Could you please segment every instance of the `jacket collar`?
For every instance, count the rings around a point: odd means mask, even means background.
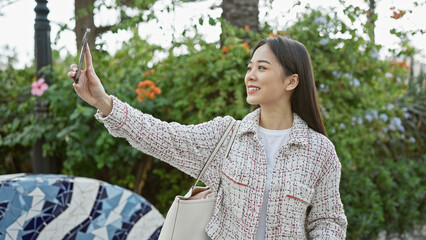
[[[300,144],[305,145],[309,144],[310,134],[310,129],[304,120],[300,116],[293,112],[293,123],[290,134],[288,142],[290,144],[294,143],[295,144]],[[259,128],[260,107],[247,115],[242,119],[240,128],[238,131],[239,134],[252,133],[257,133]]]

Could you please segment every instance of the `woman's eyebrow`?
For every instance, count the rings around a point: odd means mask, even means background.
[[[257,63],[266,63],[270,65],[272,65],[269,61],[265,60],[258,60]],[[251,61],[248,63],[250,64],[253,62]]]

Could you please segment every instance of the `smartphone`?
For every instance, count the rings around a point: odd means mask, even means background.
[[[86,29],[85,33],[83,37],[81,51],[79,61],[77,72],[75,79],[75,83],[78,83],[80,75],[82,65],[84,58],[84,54],[86,49],[88,38],[90,32],[90,28],[86,28]]]

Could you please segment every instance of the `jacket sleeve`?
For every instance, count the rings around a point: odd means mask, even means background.
[[[124,138],[135,148],[149,155],[166,162],[187,174],[193,177],[197,176],[229,124],[232,122],[232,117],[217,117],[210,121],[196,125],[182,125],[174,122],[170,123],[162,121],[140,111],[121,101],[115,97],[111,96],[113,100],[113,108],[111,113],[105,118],[99,110],[94,117],[103,124],[112,136]],[[204,175],[202,181],[210,186],[220,179],[218,175],[213,169],[218,169],[217,162],[213,161]]]
[[[333,153],[329,160],[327,161],[325,170],[327,169],[325,173],[318,181],[315,188],[315,192],[312,201],[312,207],[307,217],[307,229],[309,233],[309,239],[319,239],[323,240],[328,239],[345,239],[346,237],[347,220],[344,211],[340,196],[339,189],[341,170],[341,165],[333,147]]]

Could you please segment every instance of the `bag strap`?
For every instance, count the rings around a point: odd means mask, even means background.
[[[206,162],[204,166],[196,180],[194,184],[192,185],[191,190],[196,186],[212,161],[225,140],[227,136],[231,130],[233,126],[236,126],[234,131],[229,142],[225,153],[225,157],[227,157],[235,137],[240,124],[240,121],[232,121],[234,122],[230,123],[225,132],[218,143],[216,147]]]

